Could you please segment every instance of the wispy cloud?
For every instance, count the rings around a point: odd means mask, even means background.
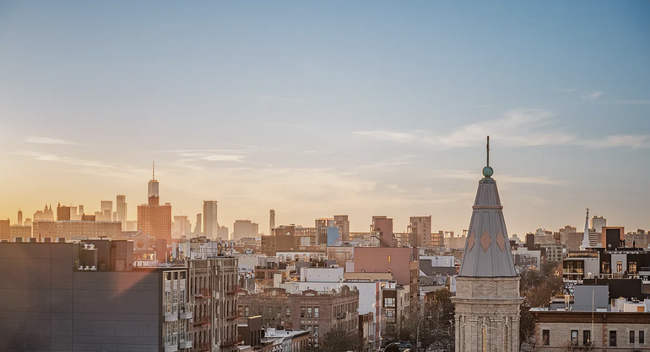
[[[401,143],[433,143],[433,141],[426,131],[401,132],[380,130],[371,130],[369,131],[358,131],[353,133],[364,136],[369,136],[381,140],[394,142]]]
[[[500,118],[466,125],[456,129],[445,135],[436,135],[428,131],[418,130],[410,132],[380,130],[362,131],[354,132],[355,134],[374,138],[380,140],[406,144],[423,144],[442,149],[459,148],[476,146],[484,144],[486,134],[499,141],[499,146],[508,147],[523,147],[553,145],[571,145],[589,148],[611,148],[618,147],[636,149],[650,147],[650,135],[613,135],[607,136],[600,140],[588,139],[581,139],[577,136],[565,131],[563,127],[557,125],[552,113],[547,110],[518,109],[509,112]]]
[[[603,95],[604,95],[604,92],[600,91],[595,91],[591,92],[584,92],[580,94],[580,97],[585,100],[594,101]]]
[[[82,166],[96,168],[111,168],[115,166],[113,166],[103,162],[88,160],[80,159],[72,157],[55,154],[38,152],[34,151],[19,151],[14,154],[29,157],[36,160],[61,163],[69,165]]]
[[[553,115],[548,110],[537,110],[518,109],[509,112],[499,119],[465,125],[446,135],[435,135],[427,131],[418,130],[411,132],[404,132],[380,130],[362,131],[355,132],[355,134],[372,137],[381,140],[402,143],[422,143],[445,149],[449,148],[468,147],[482,144],[486,135],[492,136],[498,139],[502,145],[510,147],[533,146],[567,143],[575,139],[574,135],[566,133],[559,128],[551,129],[554,121],[550,119]]]
[[[600,140],[590,140],[580,141],[579,143],[589,148],[604,148],[623,147],[633,149],[650,148],[650,135],[611,135],[604,139]]]
[[[61,139],[47,137],[31,136],[24,140],[29,143],[40,144],[47,144],[64,145],[68,145],[75,144],[77,143]]]

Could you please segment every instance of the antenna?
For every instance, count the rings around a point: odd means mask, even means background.
[[[151,162],[153,163],[152,168],[152,180],[155,180],[155,161]]]
[[[487,165],[489,168],[489,154],[490,150],[489,143],[489,134],[487,137],[486,151],[487,149]]]

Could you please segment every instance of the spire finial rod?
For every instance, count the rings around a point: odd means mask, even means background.
[[[489,166],[489,136],[487,136],[486,150],[487,152],[487,164],[483,169],[483,176],[487,177],[485,178],[490,178],[493,174],[494,173],[493,169]]]
[[[152,164],[152,180],[155,180],[155,161],[153,161]]]
[[[486,151],[487,149],[487,165],[489,168],[489,154],[490,150],[489,143],[489,134],[487,137]]]

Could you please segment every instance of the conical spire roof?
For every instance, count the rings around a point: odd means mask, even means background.
[[[471,218],[459,276],[476,277],[510,277],[517,276],[515,271],[513,258],[510,248],[506,226],[496,182],[492,177],[494,171],[489,165],[489,136],[488,139],[488,165],[483,170],[484,178],[480,180]]]

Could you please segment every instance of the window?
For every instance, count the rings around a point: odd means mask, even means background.
[[[645,344],[644,333],[644,331],[639,331],[638,337],[639,343],[640,344]]]
[[[319,307],[315,307],[314,310],[314,318],[319,318]]]
[[[602,262],[602,272],[605,273],[609,273],[610,271],[610,263],[608,262]]]
[[[617,340],[616,331],[610,331],[609,334],[609,346],[612,347],[616,347],[617,345]]]
[[[395,320],[395,311],[393,310],[386,310],[386,320],[390,322],[394,322]]]
[[[584,330],[583,333],[583,345],[587,346],[591,345],[591,343],[590,330]]]
[[[617,273],[621,273],[623,271],[622,266],[622,261],[617,261]]]
[[[291,311],[290,313],[290,307],[286,307],[286,315],[288,318],[291,314],[290,315]]]
[[[300,317],[303,318],[305,317],[305,307],[301,307],[300,310]]]
[[[571,330],[571,345],[573,346],[577,346],[578,344],[578,330]]]
[[[550,345],[550,330],[543,330],[542,333],[543,341],[543,345],[547,346]]]
[[[629,342],[630,344],[634,344],[635,342],[635,331],[629,331]]]
[[[319,335],[319,326],[317,325],[314,326],[314,331],[313,336],[317,338]]]
[[[628,265],[628,272],[631,274],[637,274],[637,263],[635,262],[629,262]]]
[[[312,316],[312,309],[313,308],[309,307],[307,309],[307,318],[311,318]]]
[[[250,315],[250,311],[249,306],[245,306],[244,309],[244,316],[247,317]]]
[[[384,302],[384,306],[387,307],[395,307],[396,298],[385,298]]]
[[[389,254],[387,258],[388,263],[391,263],[391,257]]]

